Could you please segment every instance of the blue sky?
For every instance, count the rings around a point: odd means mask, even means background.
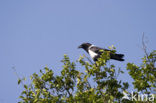
[[[0,103],[15,103],[19,100],[18,97],[20,95],[22,88],[17,85],[17,78],[12,69],[12,66],[16,68],[17,72],[20,77],[28,77],[35,72],[39,72],[39,70],[44,68],[46,65],[50,68],[56,73],[62,70],[60,61],[63,57],[64,54],[68,54],[71,60],[75,61],[78,59],[79,55],[86,54],[83,50],[78,50],[77,46],[84,42],[89,42],[99,46],[107,48],[109,46],[114,45],[119,53],[125,53],[125,62],[121,62],[111,61],[113,63],[125,70],[126,64],[128,62],[134,62],[138,64],[140,63],[143,56],[143,51],[141,48],[141,42],[142,32],[144,32],[146,37],[148,49],[150,51],[155,49],[156,27],[156,0],[0,0],[0,48],[1,46],[0,55],[0,66],[1,70],[0,81],[1,81],[0,88]],[[127,72],[120,78],[124,81],[131,81],[131,79],[127,76]]]

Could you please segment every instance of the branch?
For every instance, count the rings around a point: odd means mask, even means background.
[[[93,65],[94,63],[88,58],[90,57],[86,57],[91,64]]]
[[[145,39],[144,41],[145,38],[144,33],[143,31],[142,40],[142,44],[144,52],[149,62],[147,50],[147,47],[145,43]]]

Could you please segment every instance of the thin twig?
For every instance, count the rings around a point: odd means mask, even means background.
[[[89,57],[86,57],[89,62],[93,65],[94,64],[90,59]]]
[[[149,62],[148,56],[146,43],[145,45],[145,39],[144,41],[145,38],[144,33],[143,31],[142,39],[142,43],[143,49],[148,60]]]
[[[12,67],[12,69],[13,69],[16,76],[17,76],[18,80],[21,80],[21,83],[24,87],[24,84],[22,80],[17,73],[16,69],[14,68],[16,67]]]
[[[14,72],[18,79],[19,81],[20,79],[21,83],[23,86],[23,88],[25,84],[24,84],[22,79],[21,79],[17,73],[16,69],[14,68],[16,67],[12,67],[12,68],[14,71]],[[28,93],[28,89],[26,89],[26,98],[29,98]]]

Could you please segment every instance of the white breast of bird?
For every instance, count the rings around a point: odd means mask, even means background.
[[[98,55],[98,54],[90,50],[88,51],[90,56],[91,56],[92,59]]]

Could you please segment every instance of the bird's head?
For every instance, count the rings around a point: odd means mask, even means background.
[[[82,49],[86,50],[93,44],[87,43],[83,43],[77,48],[84,48]]]

